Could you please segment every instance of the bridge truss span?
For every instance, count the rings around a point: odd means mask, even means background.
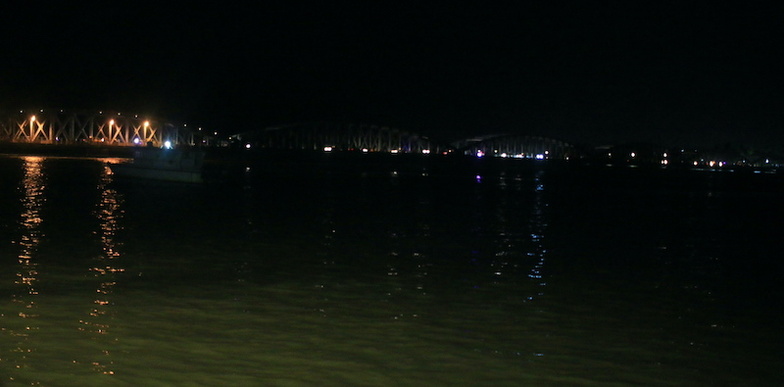
[[[314,150],[318,151],[327,150],[373,152],[410,153],[426,153],[439,151],[442,147],[432,143],[429,138],[394,128],[384,126],[357,124],[311,122],[269,127],[264,129],[235,134],[232,138],[265,149],[290,150]]]
[[[94,144],[127,146],[151,143],[155,146],[161,146],[167,141],[174,145],[194,145],[194,136],[185,126],[179,126],[153,118],[100,111],[96,112],[70,112],[59,110],[43,110],[27,111],[23,110],[8,114],[0,114],[0,141],[24,143],[59,144]]]
[[[503,134],[499,135],[493,135],[470,139],[462,143],[459,147],[467,155],[502,157],[534,159],[563,159],[567,160],[573,157],[577,156],[577,151],[573,145],[561,140],[537,135]]]

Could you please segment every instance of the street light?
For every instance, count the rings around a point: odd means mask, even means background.
[[[112,140],[113,139],[112,132],[112,127],[115,123],[114,119],[111,119],[109,122],[109,128],[108,133],[110,144]]]
[[[34,124],[36,121],[36,116],[34,115],[32,115],[30,119],[30,136],[28,137],[28,141],[32,140],[33,135],[34,137],[35,131]]]

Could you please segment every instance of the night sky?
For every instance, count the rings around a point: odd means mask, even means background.
[[[452,4],[440,6],[400,2],[325,2],[321,5],[290,2],[261,2],[257,3],[145,7],[123,6],[110,2],[97,6],[27,2],[3,6],[0,34],[5,52],[0,60],[0,111],[11,111],[23,108],[107,109],[157,115],[227,133],[303,121],[331,121],[385,125],[448,140],[489,133],[531,133],[596,145],[634,141],[696,145],[729,142],[777,144],[784,142],[784,86],[781,62],[784,3],[750,1],[733,3],[673,1],[547,2]]]

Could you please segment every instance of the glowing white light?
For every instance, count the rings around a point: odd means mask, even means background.
[[[322,149],[326,152],[331,152],[333,149],[334,148],[330,146],[326,146]]]
[[[171,141],[168,140],[164,142],[164,148],[168,149],[172,149],[172,145]]]
[[[141,143],[141,141],[138,137],[133,139],[133,143],[137,145]]]
[[[431,151],[428,149],[423,149],[422,152],[424,154],[430,154]]]
[[[246,149],[250,149],[251,148],[251,144],[246,144],[245,147]]]
[[[508,156],[507,153],[502,153],[501,152],[500,157],[505,158],[509,157]]]
[[[637,157],[636,156],[636,153],[635,152],[631,152],[630,156],[633,158]]]
[[[716,162],[714,161],[710,161],[709,164],[710,167],[714,167],[716,164]]]
[[[543,160],[545,158],[544,154],[538,154],[534,157],[538,160]]]
[[[368,153],[369,150],[367,148],[363,148],[362,151],[362,153]]]
[[[480,158],[484,156],[486,154],[481,150],[477,150],[476,155],[476,157]]]
[[[665,151],[665,153],[663,153],[663,157],[666,158],[668,157],[668,155]]]
[[[390,152],[393,154],[397,154],[399,151],[398,149],[392,149]]]

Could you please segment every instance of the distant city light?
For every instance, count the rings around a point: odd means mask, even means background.
[[[423,149],[422,152],[424,154],[430,154],[431,151],[428,149]]]
[[[534,157],[538,160],[543,160],[545,157],[545,155],[543,154],[538,154]]]
[[[481,150],[477,150],[476,155],[476,157],[481,158],[486,154]]]
[[[325,146],[323,149],[324,152],[331,152],[333,149],[333,147],[329,146]]]
[[[250,149],[251,148],[251,144],[249,143],[245,145],[246,150],[247,149]]]

